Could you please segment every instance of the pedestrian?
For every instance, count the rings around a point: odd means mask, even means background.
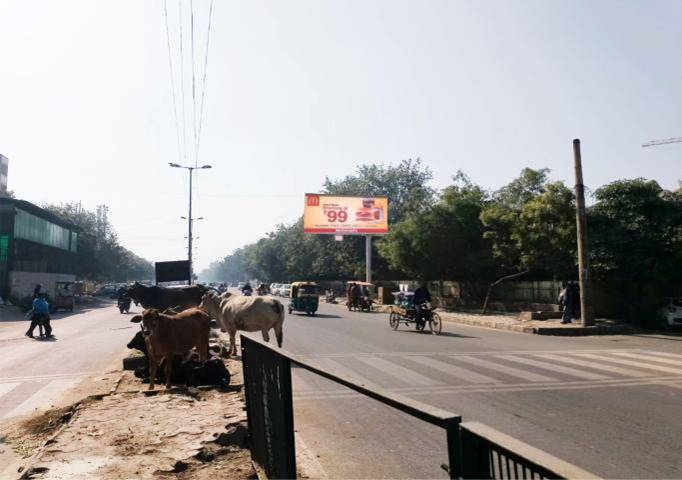
[[[49,311],[49,305],[45,298],[44,294],[39,293],[37,298],[33,300],[32,308],[31,323],[26,335],[28,337],[33,338],[33,332],[36,326],[40,326],[45,328],[45,337],[52,337],[52,329],[50,324]]]
[[[560,303],[563,307],[562,324],[567,324],[572,323],[572,320],[580,317],[580,291],[577,284],[569,282],[564,284],[564,288],[559,296]]]
[[[33,295],[33,299],[36,299],[41,294],[42,286],[41,284],[36,284],[36,286],[34,288]]]

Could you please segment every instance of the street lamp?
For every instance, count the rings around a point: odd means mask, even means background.
[[[213,167],[210,165],[205,165],[198,167],[184,166],[173,162],[169,162],[169,166],[175,168],[183,168],[188,170],[189,174],[189,200],[188,217],[180,217],[187,220],[188,220],[188,259],[190,275],[189,284],[192,284],[192,275],[193,271],[192,266],[192,240],[193,242],[192,233],[193,226],[192,209],[192,195],[193,175],[193,171],[199,169],[209,169]],[[199,217],[198,219],[203,219],[203,217]]]

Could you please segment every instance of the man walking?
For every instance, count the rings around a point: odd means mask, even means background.
[[[580,291],[578,285],[574,283],[568,283],[560,295],[560,303],[563,307],[562,324],[572,323],[572,320],[578,318],[580,314],[579,310],[580,302]]]

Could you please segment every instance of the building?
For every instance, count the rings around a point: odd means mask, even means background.
[[[0,193],[5,193],[8,189],[8,158],[1,154],[0,155]]]
[[[41,284],[45,293],[54,295],[57,282],[71,282],[75,281],[79,229],[46,210],[26,201],[0,197],[0,298],[12,297],[20,299],[32,293],[36,284]]]

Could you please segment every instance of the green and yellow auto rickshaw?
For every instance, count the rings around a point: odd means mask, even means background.
[[[295,282],[291,284],[290,297],[290,302],[288,308],[290,314],[294,311],[304,312],[308,315],[314,315],[318,308],[319,302],[319,297],[317,289],[317,284],[313,282]]]

